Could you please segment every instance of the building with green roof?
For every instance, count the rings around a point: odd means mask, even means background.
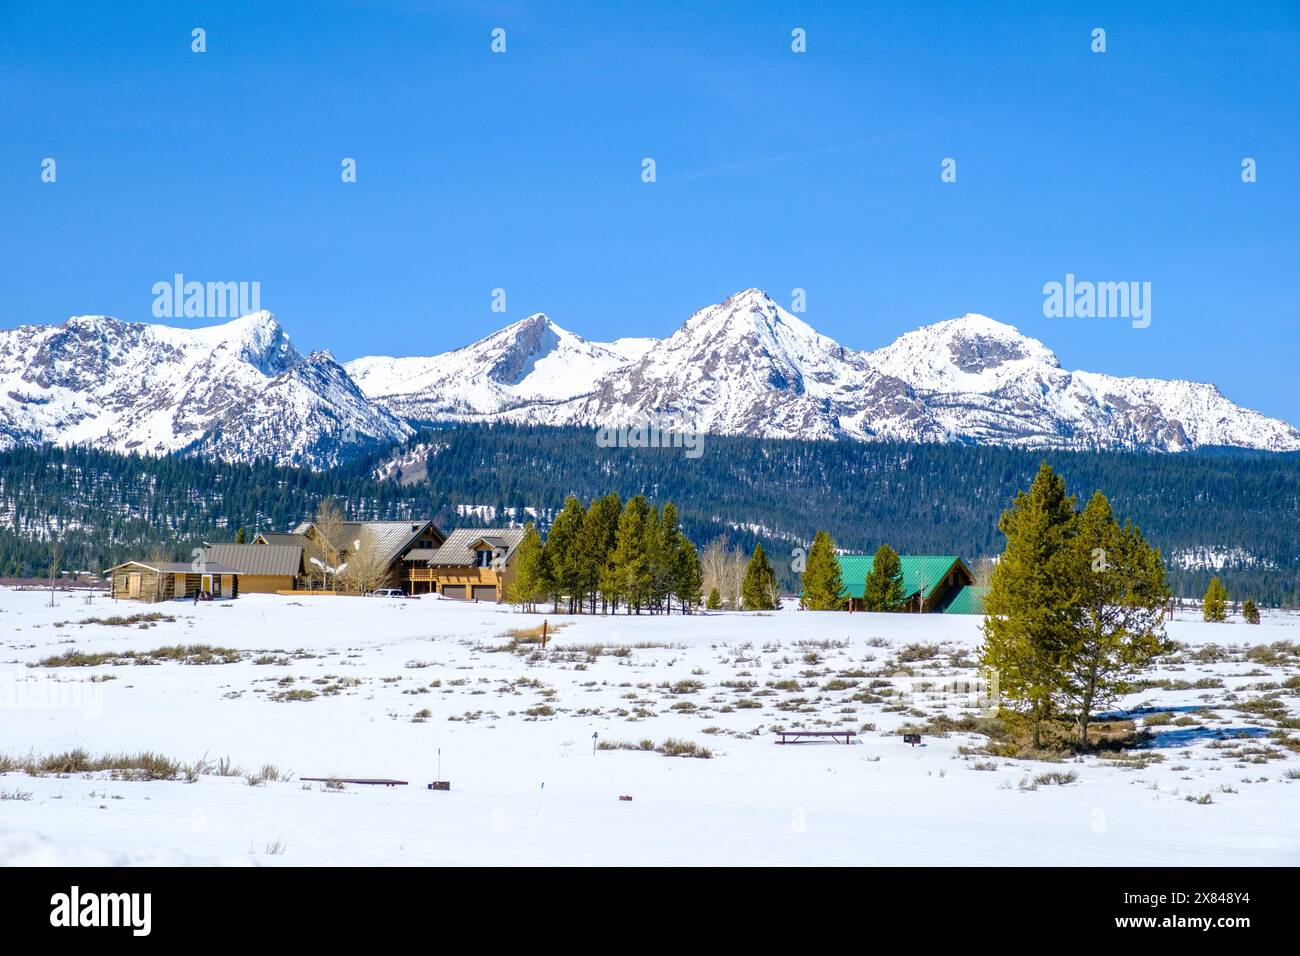
[[[956,556],[900,556],[905,599],[901,610],[916,613],[982,613],[983,589],[975,586],[973,576],[963,560]],[[873,557],[869,555],[838,555],[842,581],[842,595],[849,601],[850,610],[861,610],[866,579],[873,567]]]

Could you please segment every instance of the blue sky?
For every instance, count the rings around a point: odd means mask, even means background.
[[[590,339],[669,334],[694,310],[753,285],[788,303],[791,288],[807,289],[807,322],[852,347],[873,348],[914,327],[969,311],[985,312],[1045,341],[1069,368],[1216,381],[1233,400],[1300,423],[1300,392],[1294,386],[1300,302],[1300,3],[1180,4],[773,3],[175,2],[0,2],[0,236],[0,326],[56,321],[87,312],[151,321],[152,285],[179,272],[199,281],[254,281],[301,349],[329,348],[342,360],[364,354],[425,354],[458,346],[536,310]],[[1139,331],[1123,319],[1044,318],[1042,285],[1070,274],[1097,281],[1150,281],[1153,322]],[[1242,157],[1257,159],[1258,183],[1241,183]],[[357,159],[358,182],[340,182],[342,158]],[[42,158],[57,159],[57,183],[40,182]],[[207,30],[207,53],[190,52],[192,28]],[[957,183],[939,181],[944,157],[957,159]],[[492,28],[506,29],[507,53],[490,52]],[[508,313],[489,311],[495,287],[507,290]],[[1092,28],[1106,29],[1107,52],[1090,52]],[[657,183],[641,182],[642,158],[656,159]],[[790,51],[793,28],[807,30],[807,53]]]

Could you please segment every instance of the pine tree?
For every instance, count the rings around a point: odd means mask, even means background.
[[[677,546],[677,555],[673,588],[683,613],[691,613],[691,609],[699,605],[702,597],[703,575],[702,566],[694,544],[683,534],[679,534]]]
[[[239,544],[246,544],[246,529],[242,526],[237,529],[234,543]]]
[[[1226,605],[1228,597],[1227,593],[1219,578],[1216,576],[1211,579],[1203,599],[1203,619],[1207,622],[1224,622],[1227,616]]]
[[[651,511],[643,495],[636,495],[625,504],[617,526],[615,547],[611,559],[609,574],[610,591],[625,602],[627,613],[640,613],[646,598],[649,573],[646,551],[646,527]]]
[[[715,586],[710,589],[706,605],[707,609],[716,611],[722,609],[722,600],[718,588]]]
[[[1075,712],[1082,746],[1086,747],[1092,712],[1112,704],[1125,690],[1127,680],[1150,666],[1155,657],[1169,649],[1163,630],[1163,610],[1169,595],[1161,556],[1128,521],[1120,527],[1105,496],[1097,490],[1078,518],[1077,530],[1071,542],[1072,559],[1066,566],[1073,576],[1078,614],[1062,658],[1062,676],[1055,693],[1065,706]]]
[[[585,518],[585,513],[579,500],[571,495],[566,498],[564,507],[552,523],[546,542],[546,552],[550,567],[552,592],[555,611],[559,611],[561,598],[568,598],[568,611],[572,613],[582,585],[581,578],[582,555],[578,554],[575,546]]]
[[[1242,615],[1247,624],[1260,624],[1260,613],[1258,607],[1253,600],[1248,598],[1243,604],[1242,609]]]
[[[981,650],[981,663],[995,675],[1001,696],[1026,708],[1033,730],[1033,746],[1041,747],[1041,724],[1050,714],[1053,694],[1061,678],[1060,659],[1071,638],[1076,611],[1070,544],[1077,523],[1073,497],[1067,496],[1064,481],[1044,462],[1029,489],[1017,495],[1011,508],[1003,513],[998,528],[1006,538],[1006,548],[991,575],[989,590],[985,598],[984,643]]]
[[[807,557],[802,577],[803,594],[802,601],[805,608],[812,610],[842,610],[847,602],[842,594],[843,588],[840,564],[836,555],[835,544],[828,531],[818,530]]]
[[[535,610],[536,601],[549,594],[549,583],[546,579],[544,548],[541,538],[533,523],[529,522],[525,529],[525,535],[516,549],[512,575],[506,591],[507,600],[520,606],[525,610]]]
[[[575,577],[580,593],[586,596],[592,614],[596,611],[597,594],[601,587],[601,580],[614,546],[618,520],[622,507],[619,497],[614,493],[592,501],[587,510],[575,547],[577,566]]]
[[[863,606],[866,611],[888,612],[900,610],[905,598],[902,566],[898,553],[887,544],[881,544],[873,558],[871,571],[867,574],[864,585]]]
[[[776,601],[774,595],[776,584],[775,574],[761,545],[757,543],[747,566],[741,589],[742,605],[745,610],[772,610],[776,608]]]
[[[651,508],[646,526],[647,598],[651,611],[671,610],[671,597],[677,571],[679,529],[676,508],[672,503],[666,503],[660,513]]]

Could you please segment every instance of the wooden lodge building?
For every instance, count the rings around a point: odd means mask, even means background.
[[[276,593],[282,590],[297,590],[304,573],[304,546],[299,544],[270,545],[248,544],[223,544],[207,545],[204,550],[207,560],[238,569],[240,576],[240,590],[245,593]]]
[[[901,611],[913,613],[950,613],[983,614],[983,589],[975,585],[971,571],[959,556],[900,556],[905,597]],[[873,557],[869,555],[838,555],[843,587],[841,593],[848,601],[850,610],[862,610],[865,581],[873,566]]]
[[[525,535],[524,529],[469,528],[453,531],[438,548],[414,548],[405,555],[403,589],[412,594],[437,593],[451,599],[501,602],[505,597],[513,571],[516,552]]]
[[[147,603],[194,597],[197,593],[207,592],[217,599],[238,597],[240,587],[240,573],[237,569],[215,562],[155,562],[129,561],[109,569],[106,573],[110,578],[110,594],[115,599],[139,600]]]

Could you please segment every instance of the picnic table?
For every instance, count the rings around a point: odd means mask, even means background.
[[[778,744],[792,744],[807,741],[800,738],[828,738],[837,739],[842,738],[845,745],[851,744],[851,739],[857,736],[856,731],[846,730],[824,730],[820,731],[802,730],[776,731],[781,739],[774,741]]]

